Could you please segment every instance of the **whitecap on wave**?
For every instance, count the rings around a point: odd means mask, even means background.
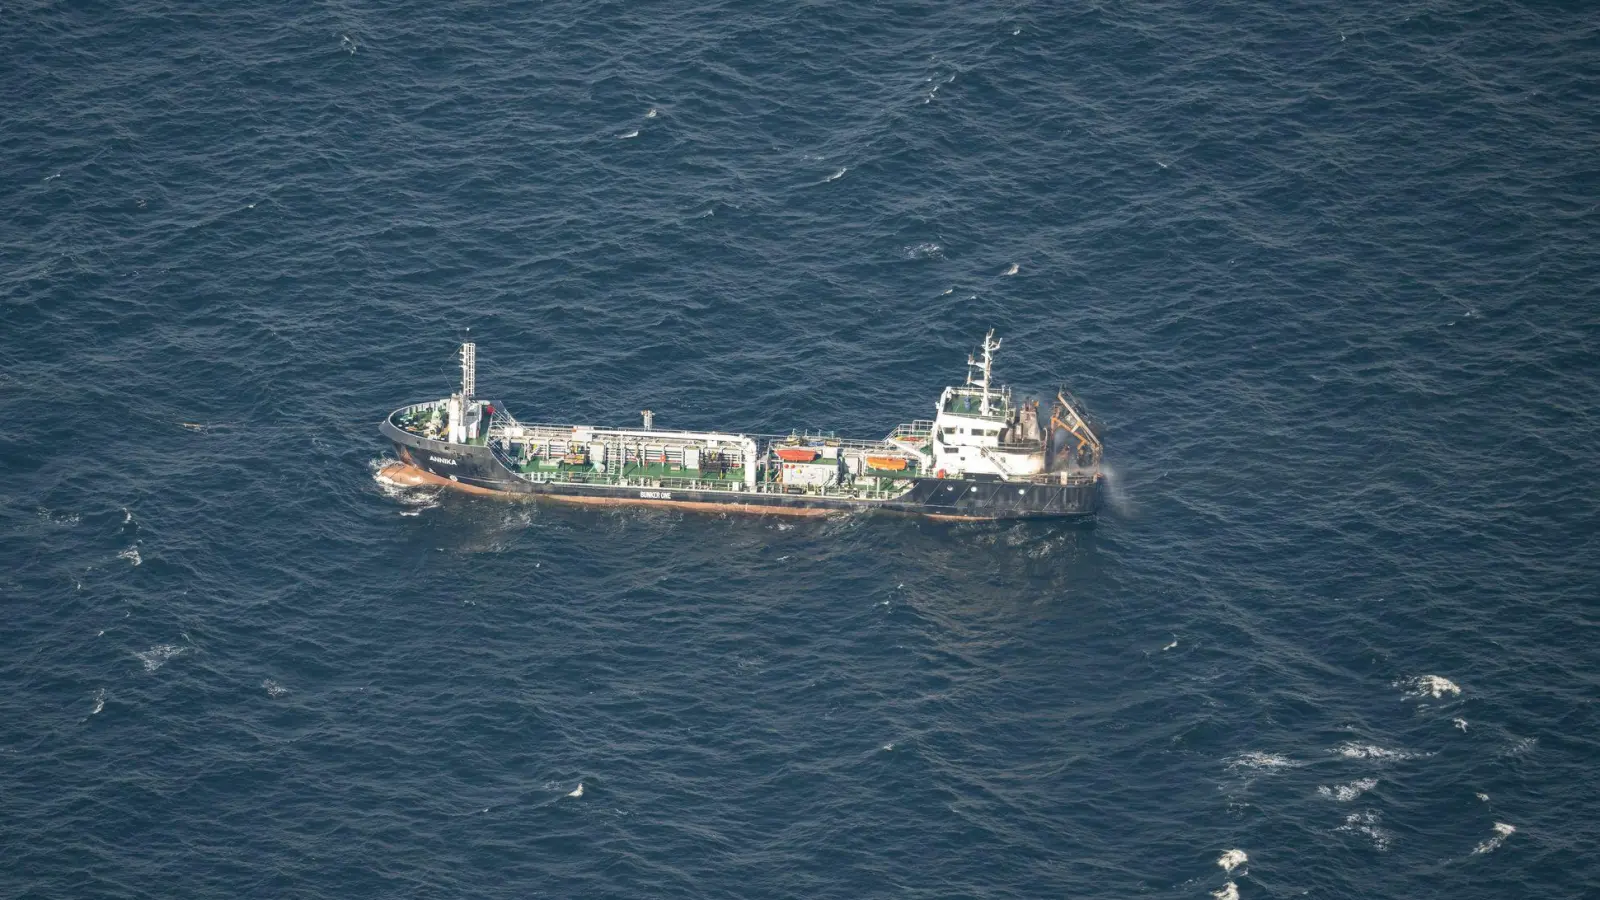
[[[1362,778],[1343,785],[1329,786],[1325,785],[1318,788],[1318,794],[1342,802],[1349,802],[1377,786],[1378,778]]]
[[[907,259],[943,259],[943,249],[939,244],[931,242],[923,242],[906,246],[903,250],[903,256]],[[946,294],[951,292],[946,290]]]
[[[1427,696],[1437,699],[1446,696],[1460,696],[1461,688],[1449,679],[1435,675],[1423,675],[1395,682],[1395,686],[1407,689],[1406,697],[1417,698]]]
[[[62,514],[58,515],[46,508],[39,508],[38,513],[39,519],[48,526],[57,527],[72,527],[78,525],[81,520],[81,516],[77,514]]]
[[[1236,883],[1230,880],[1217,890],[1212,892],[1211,896],[1217,900],[1239,900],[1240,895]]]
[[[1354,759],[1370,759],[1386,761],[1395,761],[1426,758],[1432,754],[1389,749],[1370,744],[1347,741],[1328,751],[1345,758]]]
[[[826,183],[831,182],[843,177],[848,170],[848,167],[841,167],[834,173],[822,179],[822,183]]]
[[[1379,813],[1373,810],[1364,810],[1347,816],[1343,825],[1337,827],[1335,831],[1359,834],[1369,839],[1376,851],[1383,852],[1388,850],[1393,837],[1392,833],[1380,826],[1381,818]]]
[[[146,651],[135,654],[142,662],[146,671],[153,672],[159,669],[170,659],[183,653],[185,648],[168,644],[154,646]]]
[[[94,695],[94,705],[89,715],[95,715],[101,712],[104,708],[107,693],[105,689],[101,688],[96,691]]]
[[[1273,770],[1300,766],[1302,763],[1282,755],[1255,751],[1249,751],[1226,758],[1224,762],[1230,770]]]
[[[276,698],[287,694],[290,690],[271,679],[267,679],[262,682],[262,686],[270,696]]]
[[[1244,851],[1237,849],[1230,849],[1222,854],[1217,861],[1217,865],[1226,872],[1231,874],[1235,868],[1248,862],[1248,856]]]
[[[117,558],[129,560],[133,566],[139,566],[142,562],[137,546],[122,551],[117,554]]]
[[[1533,750],[1539,741],[1536,737],[1527,737],[1518,739],[1497,754],[1502,757],[1520,757]]]
[[[1472,853],[1479,854],[1490,853],[1500,847],[1507,838],[1517,830],[1514,826],[1504,823],[1494,823],[1494,835],[1476,846]]]

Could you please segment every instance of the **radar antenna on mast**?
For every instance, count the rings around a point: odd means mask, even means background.
[[[1000,348],[1002,341],[994,338],[994,330],[990,329],[987,333],[982,347],[983,355],[981,363],[969,354],[967,384],[982,389],[980,409],[982,415],[988,415],[990,411],[992,362],[994,352]],[[972,368],[981,370],[981,378],[973,378]]]

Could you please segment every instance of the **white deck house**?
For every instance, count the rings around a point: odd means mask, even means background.
[[[991,475],[1006,479],[1028,478],[1044,471],[1045,455],[1036,402],[1015,405],[1009,388],[994,389],[991,385],[993,354],[1001,345],[991,331],[985,336],[981,361],[969,356],[967,383],[963,386],[946,388],[939,399],[932,432],[933,468],[947,477],[970,475]]]

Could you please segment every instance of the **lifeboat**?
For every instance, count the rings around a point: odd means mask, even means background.
[[[806,447],[783,447],[776,450],[780,459],[787,462],[811,462],[817,458],[818,454],[817,449]]]
[[[907,461],[904,457],[892,456],[870,456],[866,456],[866,462],[869,467],[874,469],[892,471],[900,471],[906,469]]]

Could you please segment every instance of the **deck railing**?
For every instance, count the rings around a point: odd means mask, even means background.
[[[660,433],[636,428],[620,428],[551,423],[530,423],[518,422],[509,414],[497,407],[490,424],[490,435],[496,437],[504,437],[506,427],[521,427],[524,438],[539,442],[571,440],[573,435],[580,430],[643,436]],[[902,448],[894,447],[887,439],[867,440],[795,432],[788,434],[770,434],[743,432],[702,432],[708,434],[716,434],[733,439],[753,439],[761,443],[780,446],[786,444],[792,439],[801,444],[812,445],[819,443],[829,446],[872,452],[901,452]],[[910,436],[924,437],[931,433],[932,421],[917,421],[898,426],[889,437]]]
[[[519,477],[534,483],[563,483],[592,484],[649,490],[671,490],[738,493],[750,493],[741,481],[706,480],[683,477],[645,477],[619,476],[596,472],[551,471],[519,473]],[[885,500],[899,496],[907,490],[875,490],[857,486],[793,490],[774,482],[758,482],[754,493],[835,498],[842,497]]]
[[[932,420],[916,420],[912,422],[900,424],[887,436],[886,440],[908,439],[915,438],[926,439],[931,435],[934,424]]]

